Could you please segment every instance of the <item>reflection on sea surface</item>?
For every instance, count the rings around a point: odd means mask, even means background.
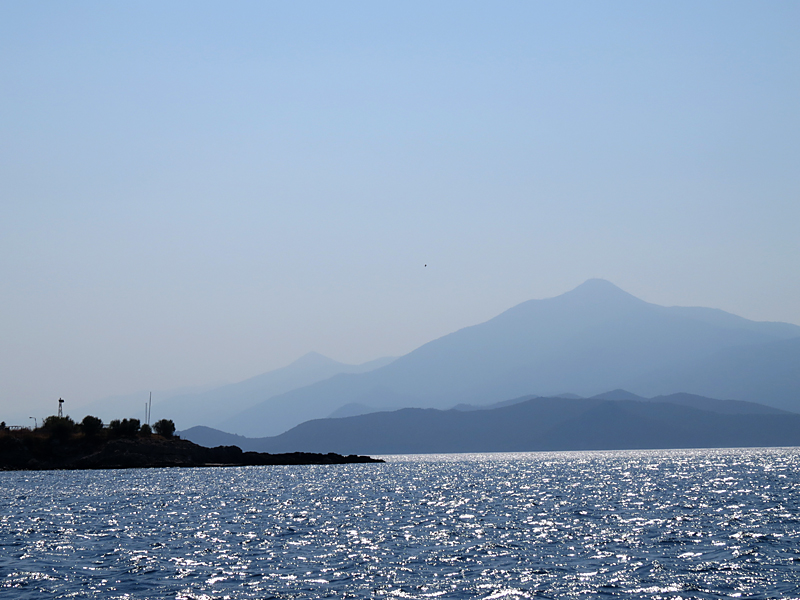
[[[590,596],[651,598],[800,597],[800,451],[793,449],[458,455],[389,457],[384,465],[0,473],[0,597],[143,598],[581,598]]]

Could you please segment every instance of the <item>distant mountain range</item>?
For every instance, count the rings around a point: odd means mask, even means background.
[[[749,402],[707,398],[684,393],[645,399],[620,389],[592,398],[520,398],[502,403],[499,407],[441,410],[412,408],[341,418],[318,419],[303,423],[280,435],[261,439],[249,439],[200,426],[181,433],[183,437],[205,446],[236,445],[246,450],[265,452],[290,452],[297,451],[378,454],[578,450],[771,446],[800,445],[800,415]]]
[[[401,407],[446,409],[459,404],[487,404],[525,395],[553,396],[568,391],[588,397],[609,389],[626,388],[643,397],[683,392],[757,402],[791,410],[800,410],[800,327],[790,324],[751,321],[719,310],[706,308],[664,307],[644,302],[604,280],[590,280],[573,290],[555,298],[527,301],[482,324],[467,327],[426,344],[380,368],[362,374],[342,374],[266,399],[221,424],[223,429],[255,438],[278,434],[309,419],[325,417],[337,411],[345,415]]]
[[[288,366],[241,382],[166,398],[154,396],[153,417],[173,419],[181,430],[198,424],[254,438],[277,435],[311,419],[354,416],[403,408],[480,407],[532,395],[578,399],[588,398],[610,389],[630,389],[631,399],[686,392],[702,396],[750,401],[800,413],[800,326],[785,323],[755,322],[712,308],[663,307],[638,299],[606,281],[593,279],[558,297],[524,302],[486,322],[460,330],[430,342],[397,359],[387,358],[360,365],[346,365],[312,352]],[[146,394],[132,405],[133,415],[101,410],[113,405],[95,404],[95,414],[105,419],[140,415]]]
[[[352,365],[341,363],[315,352],[310,352],[287,366],[236,383],[208,387],[204,389],[154,393],[153,414],[155,419],[168,418],[186,428],[198,425],[212,425],[228,429],[230,418],[263,401],[291,390],[306,386],[342,373],[363,373],[389,364],[395,358],[386,357],[358,365]],[[105,399],[77,409],[86,414],[92,414],[108,421],[115,418],[141,418],[143,404],[148,398],[147,391],[138,394]]]

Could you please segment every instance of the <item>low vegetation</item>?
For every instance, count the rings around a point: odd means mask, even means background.
[[[55,416],[46,417],[39,426],[34,428],[8,427],[5,422],[0,422],[0,441],[4,438],[12,438],[26,442],[45,441],[65,442],[69,441],[78,442],[82,441],[91,442],[106,441],[119,438],[146,438],[157,436],[167,439],[174,437],[175,426],[172,420],[162,419],[155,424],[152,428],[147,424],[142,425],[138,419],[131,419],[113,420],[106,426],[100,418],[88,415],[79,424],[68,416],[61,417]]]
[[[0,422],[0,470],[108,469],[219,466],[244,466],[369,463],[382,461],[368,457],[296,452],[276,455],[243,451],[235,446],[221,446],[214,448],[206,448],[175,436],[175,424],[169,419],[158,420],[152,427],[135,419],[112,420],[105,428],[100,418],[89,416],[77,423],[69,417],[52,417],[45,418],[40,428],[9,427]]]
[[[173,437],[175,430],[175,426],[172,420],[165,419],[161,419],[154,424],[154,428],[157,434],[169,439]]]
[[[169,420],[164,420],[172,425],[169,436],[155,434],[148,425],[141,426],[139,419],[112,420],[106,427],[100,418],[89,415],[79,423],[68,416],[48,416],[38,427],[30,428],[0,426],[0,469],[37,468],[61,468],[87,457],[97,456],[97,462],[102,463],[110,445],[131,444],[135,446],[152,447],[170,443],[174,435],[174,424]]]

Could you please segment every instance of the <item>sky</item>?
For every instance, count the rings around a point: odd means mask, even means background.
[[[52,414],[59,396],[76,405],[117,394],[237,381],[287,364],[311,350],[349,364],[406,353],[432,339],[490,318],[525,300],[560,295],[590,278],[602,277],[650,303],[720,308],[751,319],[800,323],[800,5],[796,2],[305,2],[2,2],[0,12],[0,414]]]

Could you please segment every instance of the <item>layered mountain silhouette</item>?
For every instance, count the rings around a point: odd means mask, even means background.
[[[177,396],[166,401],[158,410],[163,414],[180,415],[179,420],[189,426],[213,423],[225,423],[230,416],[277,395],[324,380],[341,373],[357,374],[364,373],[391,363],[394,357],[382,358],[358,365],[352,365],[341,363],[315,352],[310,352],[287,366],[248,379],[240,382],[219,387],[202,393]]]
[[[552,396],[568,391],[587,398],[610,389],[624,388],[641,397],[682,392],[757,402],[791,410],[800,409],[800,327],[789,324],[751,321],[719,310],[706,308],[664,307],[642,301],[604,280],[593,279],[558,297],[521,303],[487,322],[460,330],[426,344],[387,365],[365,373],[343,373],[269,398],[228,419],[216,422],[221,429],[252,437],[277,435],[309,419],[325,417],[342,409],[338,414],[348,414],[346,406],[359,413],[402,407],[447,409],[456,405],[485,405],[527,395]]]
[[[341,363],[315,352],[310,352],[287,366],[236,383],[213,387],[206,389],[172,393],[165,398],[165,393],[155,394],[153,413],[156,418],[167,417],[186,428],[198,425],[219,425],[231,417],[263,401],[294,389],[301,388],[341,373],[363,373],[390,363],[394,357],[382,358],[358,365],[352,365]],[[137,395],[101,400],[83,408],[84,413],[98,416],[107,421],[114,418],[141,418],[142,402],[149,397],[145,391]]]
[[[800,415],[750,402],[712,399],[683,393],[647,399],[629,399],[633,394],[618,390],[592,398],[517,398],[500,407],[468,410],[407,409],[341,418],[331,418],[308,421],[278,436],[259,439],[248,439],[207,428],[194,428],[181,435],[204,445],[236,445],[244,449],[265,452],[288,452],[299,451],[374,454],[442,453],[463,452],[583,450],[772,446],[800,445]]]

